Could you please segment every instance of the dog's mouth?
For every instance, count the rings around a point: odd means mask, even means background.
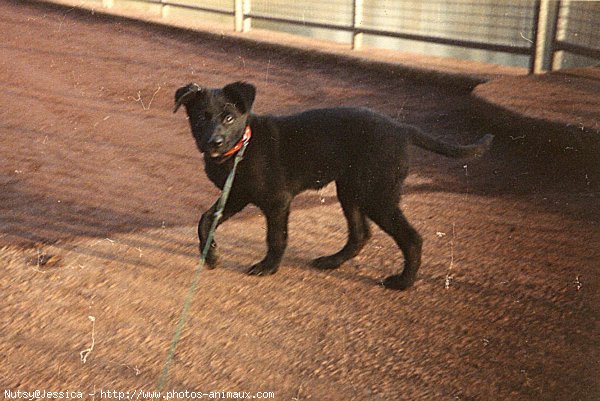
[[[250,136],[249,129],[247,129],[243,136],[232,144],[226,147],[210,148],[205,152],[210,158],[212,160],[218,163],[221,163],[237,153],[244,145],[249,140]]]
[[[218,136],[214,139],[209,140],[208,143],[197,142],[199,149],[205,156],[205,160],[206,158],[216,163],[221,163],[226,160],[235,155],[241,150],[245,148],[248,144],[252,135],[251,129],[248,124],[244,129],[243,133],[233,144],[222,137]]]
[[[226,156],[224,152],[219,152],[215,151],[207,153],[208,157],[209,155],[210,160],[218,164],[220,164],[224,162],[229,159],[232,155],[227,155]]]
[[[207,155],[209,159],[213,162],[220,164],[224,162],[229,159],[237,153],[238,152],[230,152],[234,149],[235,145],[235,144],[232,146],[224,150],[209,150],[205,152],[204,152],[206,157]]]
[[[224,148],[214,148],[208,145],[202,144],[198,144],[198,148],[202,154],[206,157],[214,161],[219,161],[228,159],[230,156],[226,154],[235,146],[235,142],[234,144],[228,146]]]

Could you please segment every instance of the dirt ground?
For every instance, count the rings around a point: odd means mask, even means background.
[[[203,173],[202,157],[196,150],[183,114],[171,114],[174,89],[191,81],[215,87],[241,78],[259,86],[255,113],[285,113],[317,106],[356,105],[371,107],[404,122],[415,124],[449,141],[468,142],[485,133],[481,119],[471,112],[472,99],[466,90],[414,81],[400,75],[255,47],[248,44],[66,8],[8,1],[0,2],[0,266],[0,390],[14,390],[82,391],[87,399],[100,398],[103,391],[154,391],[198,258],[195,225],[199,216],[219,195]],[[223,266],[203,273],[165,390],[274,392],[278,400],[599,400],[600,210],[596,160],[578,160],[575,155],[544,149],[523,149],[509,137],[499,137],[490,153],[476,161],[457,161],[416,150],[401,207],[425,239],[422,268],[414,290],[393,293],[377,284],[380,279],[399,270],[404,260],[392,240],[375,227],[373,239],[359,256],[336,271],[323,272],[308,268],[309,260],[337,250],[344,243],[346,227],[332,187],[296,198],[291,215],[289,247],[278,274],[264,278],[245,276],[244,269],[264,256],[265,223],[257,208],[249,208],[222,226],[217,234]]]
[[[597,174],[600,163],[598,156],[600,152],[600,66],[563,70],[537,75],[504,76],[479,85],[472,92],[476,107],[497,127],[503,127],[508,131],[513,131],[513,141],[531,148],[537,147],[535,143],[553,144],[554,151],[559,150],[559,154],[571,154],[567,159],[580,159],[584,156],[576,153],[584,152],[595,161]],[[518,130],[510,129],[519,120]]]
[[[499,78],[478,86],[474,91],[476,96],[484,98],[491,102],[500,104],[512,111],[526,114],[533,118],[575,125],[580,132],[590,131],[590,134],[600,135],[600,82],[600,68],[586,68],[572,69],[533,76],[515,76]],[[542,92],[544,94],[542,102],[540,99]],[[576,104],[576,110],[572,105]]]

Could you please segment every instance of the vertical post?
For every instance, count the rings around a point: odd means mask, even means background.
[[[243,6],[242,4],[243,0],[234,0],[234,28],[235,32],[242,32],[243,28]]]
[[[528,74],[534,74],[537,63],[537,54],[539,41],[543,39],[542,35],[538,35],[539,32],[540,20],[541,0],[536,0],[534,4],[534,11],[532,29],[532,39],[533,41],[530,46],[530,56],[529,63]]]
[[[247,16],[250,14],[251,4],[250,0],[234,0],[234,27],[236,32],[248,32],[251,27],[251,19]]]
[[[165,2],[165,0],[160,0],[161,6],[161,17],[163,18],[167,18],[169,14],[169,11],[170,7],[168,4],[164,4]]]
[[[561,8],[561,0],[557,0],[555,4],[555,13],[553,22],[553,26],[551,40],[550,51],[549,49],[550,57],[550,71],[554,70],[556,66],[555,55],[556,51],[555,46],[556,48],[556,41],[558,40],[559,32],[558,28],[560,16]]]
[[[550,65],[552,56],[552,46],[555,35],[555,25],[557,13],[556,4],[557,6],[557,0],[541,0],[540,5],[539,14],[538,33],[536,39],[536,48],[535,59],[533,69],[533,73],[541,73],[550,69]]]
[[[361,25],[362,26],[364,14],[363,13],[363,0],[353,0],[353,22],[352,26],[353,28],[352,49],[357,50],[361,49],[363,44],[363,34],[360,30]]]

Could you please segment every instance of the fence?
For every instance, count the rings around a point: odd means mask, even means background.
[[[557,65],[561,65],[567,56],[600,60],[600,29],[598,29],[598,23],[600,20],[600,2],[596,1],[556,1],[554,15],[553,31],[555,32],[551,45],[551,54],[550,69],[554,69]],[[563,54],[556,54],[559,52],[563,52]]]
[[[600,60],[600,34],[596,24],[600,19],[600,2],[593,1],[525,0],[502,1],[486,0],[334,0],[330,1],[306,0],[230,0],[226,2],[214,0],[128,0],[160,6],[162,16],[167,16],[174,10],[191,10],[224,16],[233,19],[233,29],[239,32],[248,32],[254,25],[327,38],[333,37],[323,32],[335,32],[354,49],[359,49],[367,43],[374,43],[373,38],[391,38],[410,41],[413,47],[415,42],[448,47],[514,55],[525,59],[530,73],[559,68],[569,59],[565,54]],[[110,7],[121,0],[101,0],[104,6]]]

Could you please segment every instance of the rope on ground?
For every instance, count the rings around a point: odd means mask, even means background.
[[[192,282],[185,300],[182,310],[167,356],[158,384],[157,392],[160,394],[167,380],[170,367],[173,361],[177,345],[179,341],[189,313],[189,309],[192,303],[194,294],[199,282],[200,274],[204,267],[206,258],[210,249],[218,223],[222,216],[224,208],[232,186],[238,164],[242,159],[248,144],[247,140],[235,157],[233,167],[226,180],[223,190],[219,199],[213,221],[205,243],[199,264],[195,271]]]

